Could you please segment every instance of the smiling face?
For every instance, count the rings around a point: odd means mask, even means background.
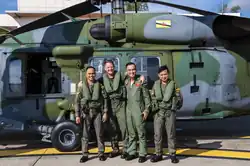
[[[86,72],[86,77],[88,81],[92,82],[95,80],[96,72],[95,74],[95,69],[93,68],[88,68]]]
[[[109,75],[114,75],[114,67],[113,63],[109,62],[108,61],[105,65],[104,70],[105,68],[105,72]]]
[[[136,74],[136,68],[135,64],[129,64],[127,67],[127,74],[130,78],[134,78]]]
[[[160,80],[164,83],[166,83],[168,79],[168,73],[169,75],[168,70],[164,70],[162,71],[158,74]]]

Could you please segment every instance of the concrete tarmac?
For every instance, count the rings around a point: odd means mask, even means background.
[[[250,166],[250,116],[242,117],[225,120],[217,121],[193,122],[178,122],[178,127],[183,126],[184,131],[178,131],[178,146],[177,155],[180,160],[179,166],[194,166],[198,165],[207,166],[232,166],[237,165],[246,166]],[[119,156],[112,159],[108,158],[106,161],[102,162],[95,158],[96,154],[89,155],[92,159],[85,163],[79,163],[80,156],[80,152],[75,152],[70,154],[60,153],[49,145],[33,142],[28,145],[24,142],[14,145],[10,144],[6,146],[0,146],[0,166],[42,166],[49,165],[68,166],[72,165],[76,166],[81,165],[97,166],[101,165],[118,166],[128,165],[132,166],[143,165],[172,165],[169,159],[165,156],[165,160],[158,163],[151,163],[149,160],[142,164],[138,163],[137,159],[130,161],[121,160]],[[97,153],[97,148],[91,148],[90,153]],[[154,148],[149,146],[148,151],[153,154]],[[111,152],[111,149],[107,147],[107,152]],[[5,157],[9,155],[14,156],[19,156],[17,157]],[[165,148],[163,152],[167,153],[167,148]]]
[[[149,161],[144,162],[146,163],[138,163],[136,159],[132,161],[125,161],[120,159],[119,157],[111,159],[107,159],[107,160],[102,162],[97,159],[93,159],[85,163],[79,163],[79,161],[80,155],[76,155],[72,156],[45,156],[31,157],[13,158],[9,158],[1,159],[0,162],[0,166],[47,166],[51,165],[58,166],[84,166],[82,165],[89,166],[123,166],[127,165],[132,166],[150,166],[155,165],[153,166],[173,165],[169,160],[165,160],[157,163],[152,163]],[[238,166],[236,165],[245,166],[249,166],[250,162],[250,161],[232,160],[225,159],[221,159],[201,158],[190,157],[188,158],[181,158],[180,162],[175,165],[182,166]]]
[[[232,139],[187,139],[182,145],[179,141],[178,146],[177,155],[181,162],[177,165],[184,166],[189,166],[200,165],[204,166],[208,165],[215,166],[213,165],[220,166],[228,165],[232,166],[236,165],[247,166],[250,164],[250,139]],[[128,165],[133,166],[142,165],[142,164],[137,162],[138,159],[131,161],[126,161],[118,157],[110,159],[109,157],[105,162],[100,161],[96,158],[96,154],[91,154],[90,157],[91,158],[88,162],[84,163],[78,163],[81,156],[80,151],[71,153],[63,153],[59,152],[55,149],[50,147],[41,147],[37,149],[38,143],[35,149],[30,149],[25,148],[25,144],[21,145],[13,145],[1,146],[0,155],[6,155],[10,154],[18,156],[16,157],[0,157],[0,166],[40,166],[51,165],[68,166],[72,165],[76,166],[81,165],[97,166],[101,165],[118,166]],[[150,155],[148,155],[148,160],[143,165],[167,165],[172,164],[169,159],[166,154],[165,160],[158,163],[150,163]],[[98,149],[94,148],[90,150],[90,153],[96,153]],[[155,148],[151,147],[152,148],[148,148],[148,152],[153,153]],[[111,152],[111,149],[107,147],[107,152]],[[167,150],[165,147],[164,151],[167,155]]]

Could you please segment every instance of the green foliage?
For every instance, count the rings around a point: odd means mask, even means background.
[[[233,6],[230,11],[233,13],[238,13],[241,9],[241,8],[238,4],[237,6]]]
[[[228,4],[224,4],[222,9],[221,5],[220,4],[218,12],[222,13],[227,12],[236,13],[240,12],[241,8],[239,5],[234,6],[230,8],[228,8]]]

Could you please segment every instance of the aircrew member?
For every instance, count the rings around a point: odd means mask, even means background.
[[[104,86],[110,100],[109,101],[110,105],[109,106],[109,123],[111,128],[109,128],[111,138],[111,142],[113,151],[109,154],[111,158],[116,156],[119,155],[118,135],[121,130],[122,139],[123,143],[123,152],[120,158],[124,158],[128,155],[127,154],[128,134],[126,122],[126,90],[124,84],[124,78],[125,76],[121,74],[121,73],[114,70],[114,64],[112,60],[105,60],[104,62],[104,66],[105,72],[99,81],[102,82]]]
[[[176,96],[176,91],[175,82],[172,80],[168,78],[169,71],[168,67],[165,65],[159,68],[158,72],[159,80],[155,81],[151,94],[152,96],[152,110],[155,114],[154,115],[154,129],[155,135],[154,133],[155,150],[156,154],[152,157],[151,162],[157,162],[161,160],[162,160],[162,148],[163,150],[162,143],[162,137],[163,133],[162,133],[164,128],[166,129],[168,141],[168,146],[170,158],[172,163],[178,163],[179,161],[176,157],[176,133],[175,135],[176,127],[176,106],[178,98]]]
[[[100,160],[102,161],[106,160],[106,158],[104,154],[105,148],[103,137],[103,122],[107,121],[108,116],[107,113],[107,96],[106,92],[104,88],[99,82],[95,80],[96,72],[94,67],[90,66],[86,68],[86,78],[82,79],[84,80],[78,84],[78,91],[76,97],[76,106],[75,110],[76,114],[76,123],[79,124],[83,119],[83,134],[81,142],[82,142],[82,157],[79,162],[86,162],[88,159],[88,150],[89,136],[90,128],[91,124],[93,124],[95,129],[97,139],[99,155],[98,155]]]
[[[127,123],[129,135],[129,143],[128,150],[127,150],[129,154],[126,158],[128,161],[133,159],[136,158],[137,146],[137,142],[136,140],[138,135],[139,141],[139,158],[138,163],[142,163],[146,161],[147,149],[145,122],[148,116],[151,103],[150,99],[150,95],[145,82],[142,84],[139,78],[141,76],[136,74],[136,64],[130,62],[126,64],[127,74],[129,78],[125,79],[125,83],[127,91],[127,108],[126,112],[127,118]]]
[[[126,88],[124,85],[124,79],[126,78],[126,74],[122,74],[121,72],[115,71],[114,66],[115,68],[115,66],[112,60],[105,60],[104,62],[104,66],[105,72],[101,78],[100,77],[99,81],[102,82],[109,97],[110,109],[109,117],[110,127],[109,129],[111,138],[111,142],[113,151],[109,154],[111,158],[116,156],[119,154],[118,135],[121,130],[122,139],[123,143],[123,152],[121,156],[122,159],[126,158],[127,154],[128,134],[128,132],[126,122]],[[145,80],[144,76],[141,76],[140,79],[142,82]]]

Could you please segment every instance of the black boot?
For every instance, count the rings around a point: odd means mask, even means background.
[[[150,161],[154,163],[162,160],[163,159],[162,155],[153,155]]]
[[[129,153],[126,157],[126,160],[129,161],[134,159],[138,157],[135,155],[129,155]]]
[[[119,150],[113,150],[109,155],[110,158],[116,157],[116,156],[120,155]]]
[[[138,162],[141,163],[147,162],[145,161],[147,160],[145,156],[139,156]]]
[[[123,152],[121,156],[121,159],[127,159],[125,158],[129,155],[127,154],[129,153]]]
[[[88,156],[82,156],[80,160],[80,164],[81,163],[88,161]]]
[[[179,161],[176,157],[176,155],[174,154],[169,155],[170,158],[172,163],[178,163]]]
[[[101,161],[105,161],[107,159],[105,155],[104,154],[100,154],[99,157],[100,162]]]

